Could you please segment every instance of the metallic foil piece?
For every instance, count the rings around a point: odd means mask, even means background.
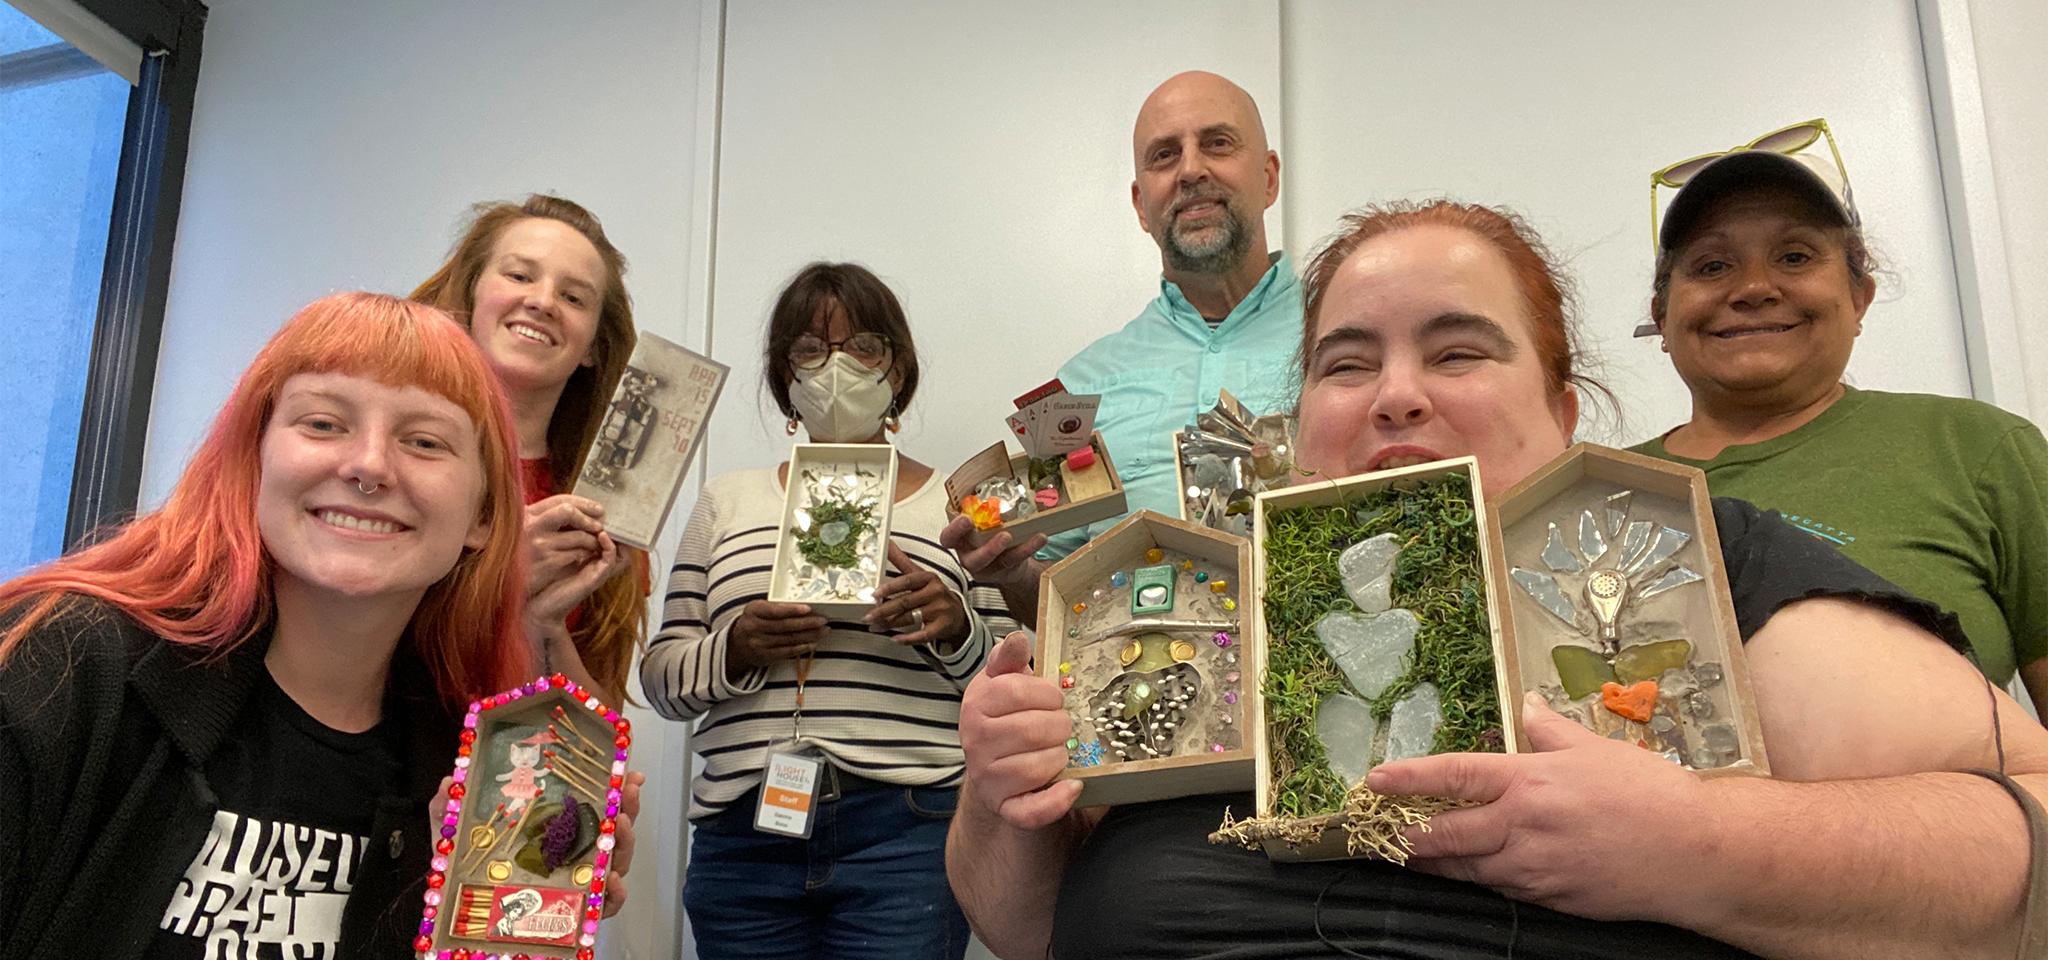
[[[1588,565],[1596,563],[1607,551],[1607,545],[1601,529],[1590,510],[1582,512],[1579,534],[1579,550]]]
[[[1654,547],[1637,562],[1626,567],[1623,572],[1631,575],[1645,570],[1652,569],[1677,553],[1691,539],[1689,534],[1666,526],[1661,532]]]
[[[1549,524],[1548,542],[1542,553],[1543,562],[1553,571],[1564,573],[1576,573],[1583,569],[1583,565],[1575,554],[1566,546],[1562,532],[1555,522]]]
[[[1248,537],[1251,502],[1258,493],[1286,486],[1293,478],[1293,420],[1285,414],[1255,415],[1224,390],[1213,409],[1198,414],[1193,425],[1181,431],[1176,452],[1185,484],[1182,513],[1187,520],[1236,535]]]
[[[1560,589],[1555,578],[1549,574],[1514,567],[1511,573],[1512,578],[1541,606],[1566,623],[1576,628],[1576,609]]]
[[[1687,583],[1703,580],[1702,576],[1682,566],[1673,568],[1662,577],[1642,589],[1639,593],[1640,597],[1646,599]]]
[[[1622,560],[1623,569],[1633,571],[1631,565],[1641,560],[1645,552],[1650,548],[1652,535],[1656,525],[1646,521],[1636,521],[1627,524],[1626,533],[1623,539]]]
[[[1607,520],[1609,536],[1619,536],[1632,499],[1633,490],[1625,490],[1609,496],[1605,499],[1605,513]]]

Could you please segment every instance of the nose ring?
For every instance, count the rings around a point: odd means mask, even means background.
[[[359,490],[364,494],[374,494],[381,486],[381,484],[373,483],[366,484],[359,480],[358,483]]]

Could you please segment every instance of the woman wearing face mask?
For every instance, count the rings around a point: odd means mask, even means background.
[[[1652,322],[1637,333],[1658,336],[1692,397],[1692,418],[1636,450],[1704,469],[1712,492],[1775,509],[1861,564],[1959,615],[1984,674],[2003,684],[2019,671],[2039,711],[2048,716],[2048,444],[2039,428],[2018,416],[1970,399],[1856,389],[1842,380],[1878,285],[1858,214],[1821,120],[1769,134],[1754,148],[1676,166],[1681,187],[1662,219],[1651,307]]]
[[[511,397],[518,437],[530,567],[525,626],[537,668],[563,672],[612,703],[623,702],[632,660],[645,634],[645,610],[651,584],[645,553],[614,544],[604,531],[602,505],[569,493],[607,411],[608,401],[637,341],[630,300],[624,285],[625,261],[589,210],[564,198],[535,194],[521,203],[478,204],[446,263],[411,295],[413,299],[440,307],[466,326]]]
[[[928,466],[900,454],[888,560],[896,575],[877,588],[878,603],[861,622],[829,621],[805,605],[765,600],[790,466],[725,474],[708,481],[686,529],[668,589],[664,621],[642,664],[643,690],[657,711],[677,721],[703,717],[691,742],[705,763],[691,787],[690,815],[696,826],[684,898],[704,958],[951,958],[963,956],[969,932],[947,885],[942,848],[963,768],[957,732],[960,692],[984,661],[991,638],[1014,629],[995,590],[974,585],[937,539],[945,521],[943,480]],[[771,312],[764,355],[767,385],[794,433],[801,425],[813,442],[887,444],[919,381],[919,365],[907,320],[893,293],[868,270],[853,264],[814,263],[785,287]],[[800,696],[804,742],[824,755],[809,840],[762,832],[754,828],[764,765],[772,744],[792,738]]]

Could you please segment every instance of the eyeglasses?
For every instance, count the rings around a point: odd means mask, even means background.
[[[1834,139],[1825,118],[1817,118],[1766,133],[1747,144],[1725,151],[1705,154],[1661,168],[1652,174],[1652,232],[1653,248],[1661,248],[1657,187],[1681,188],[1714,161],[1731,154],[1758,150],[1789,156],[1799,153],[1823,138],[1827,140],[1837,171],[1841,177],[1843,198],[1849,197],[1847,172]]]
[[[814,370],[823,366],[834,351],[843,352],[870,369],[879,369],[888,366],[894,352],[890,339],[882,334],[863,331],[838,341],[829,341],[809,333],[799,335],[790,345],[787,355],[793,367],[805,370]]]

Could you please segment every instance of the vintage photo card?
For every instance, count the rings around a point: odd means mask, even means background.
[[[616,542],[644,550],[650,549],[658,537],[682,485],[710,415],[730,370],[724,365],[657,336],[643,332],[615,391],[605,420],[585,459],[572,493],[604,504],[606,529]]]

